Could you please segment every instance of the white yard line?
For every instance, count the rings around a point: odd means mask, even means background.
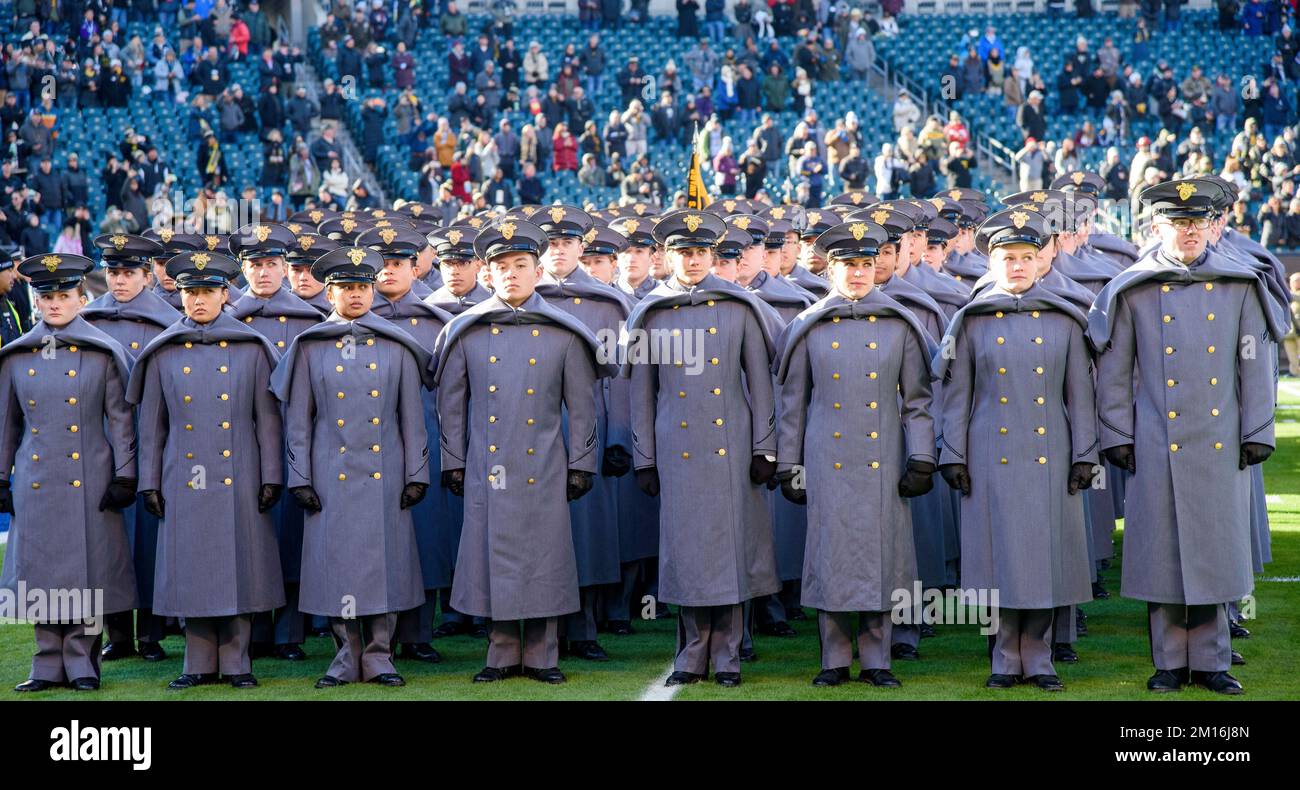
[[[670,701],[675,697],[681,686],[668,687],[663,685],[673,670],[671,663],[666,670],[655,680],[644,689],[637,701]]]

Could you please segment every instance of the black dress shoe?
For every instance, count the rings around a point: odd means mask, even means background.
[[[577,658],[590,661],[609,661],[610,658],[600,645],[595,640],[580,640],[569,642],[569,654]]]
[[[918,629],[920,638],[932,638],[936,636],[936,632],[933,625],[928,623],[921,623]]]
[[[282,644],[276,646],[275,655],[276,659],[291,661],[301,661],[306,659],[307,655],[300,645],[296,644]]]
[[[715,672],[715,681],[721,686],[731,688],[737,687],[741,685],[741,676],[739,672]]]
[[[249,655],[250,659],[255,659],[271,657],[275,651],[275,647],[273,643],[269,642],[259,642],[251,642],[249,649]]]
[[[754,662],[758,660],[755,650],[751,647],[746,648],[742,647],[739,652],[738,660],[741,662],[748,663]]]
[[[155,662],[164,660],[168,657],[166,652],[159,642],[140,642],[139,647],[139,655],[144,661]]]
[[[838,686],[849,680],[850,675],[850,671],[848,667],[842,667],[822,670],[812,681],[812,685],[819,687],[829,687]]]
[[[472,678],[472,682],[479,683],[495,682],[505,680],[521,674],[521,666],[516,666],[500,668],[486,666]]]
[[[254,688],[258,686],[258,682],[254,675],[250,673],[245,673],[229,677],[230,684],[233,688],[240,689]]]
[[[461,635],[467,633],[469,629],[468,624],[463,621],[445,621],[432,631],[432,637],[436,639]]]
[[[30,679],[21,683],[14,687],[14,691],[23,693],[44,691],[53,688],[59,687],[63,684],[57,682],[38,679]]]
[[[1184,674],[1185,670],[1158,670],[1148,679],[1147,686],[1148,690],[1158,693],[1178,692],[1186,681]]]
[[[1110,597],[1109,593],[1100,582],[1092,582],[1092,595],[1094,599],[1101,600],[1107,599]]]
[[[1029,676],[1025,681],[1033,684],[1041,690],[1048,691],[1064,691],[1064,686],[1057,675],[1047,674]]]
[[[805,621],[809,619],[805,611],[800,606],[795,608],[786,608],[786,619],[793,621]]]
[[[187,674],[181,675],[167,685],[169,689],[188,689],[197,686],[212,683],[215,679],[215,674]]]
[[[1193,671],[1190,675],[1190,684],[1202,687],[1217,693],[1229,695],[1239,695],[1244,693],[1244,689],[1240,682],[1226,671],[1209,672]]]
[[[1088,635],[1087,617],[1081,609],[1076,606],[1076,636],[1084,636]]]
[[[488,629],[486,624],[476,624],[471,627],[468,632],[471,637],[482,639],[486,639],[488,636]]]
[[[986,688],[1001,689],[1013,688],[1018,683],[1018,677],[1005,674],[991,674],[985,684]]]
[[[1250,638],[1250,631],[1238,623],[1230,623],[1229,629],[1231,638],[1236,639],[1245,639]]]
[[[896,660],[909,660],[913,661],[920,659],[918,649],[910,645],[902,643],[898,643],[891,646],[891,657]]]
[[[382,673],[372,678],[368,681],[382,686],[395,687],[406,685],[403,677],[397,673]]]
[[[101,661],[114,661],[130,657],[136,655],[136,650],[132,642],[128,641],[119,641],[117,642],[110,642],[103,647],[101,651]]]
[[[536,668],[524,667],[524,674],[531,679],[541,682],[551,684],[560,684],[565,683],[567,679],[558,667],[553,667],[541,669]]]
[[[771,623],[759,625],[759,632],[764,635],[778,637],[796,637],[796,632],[786,621],[779,621]]]
[[[887,669],[862,669],[858,677],[860,681],[865,682],[876,687],[901,687],[901,682]]]
[[[315,688],[319,689],[332,688],[347,685],[349,682],[332,676],[326,675],[316,681]]]
[[[1077,653],[1069,643],[1056,643],[1053,647],[1053,662],[1072,663],[1076,663],[1080,660]]]
[[[433,664],[440,663],[442,659],[438,651],[427,643],[402,643],[397,657],[402,660],[415,660]]]
[[[93,677],[83,677],[75,679],[71,682],[71,687],[76,691],[95,691],[99,690],[101,685],[99,678]]]
[[[657,604],[655,612],[655,619],[669,619],[674,616],[669,608],[666,604]]]
[[[1235,650],[1231,650],[1231,665],[1245,665],[1246,661],[1242,655],[1242,654]]]
[[[687,685],[697,683],[704,679],[704,675],[696,673],[681,671],[674,671],[668,677],[665,682],[665,686],[670,687],[680,685]]]
[[[607,631],[615,635],[624,636],[634,634],[635,632],[631,625],[630,621],[624,620],[610,620],[607,624]]]

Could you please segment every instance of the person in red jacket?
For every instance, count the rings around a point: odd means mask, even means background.
[[[553,139],[553,169],[557,172],[565,170],[576,171],[578,167],[577,156],[577,141],[569,131],[566,123],[562,122],[557,124]]]

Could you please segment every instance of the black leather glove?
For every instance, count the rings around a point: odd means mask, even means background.
[[[291,488],[290,492],[294,497],[299,506],[305,511],[314,513],[321,511],[322,505],[318,495],[311,485]]]
[[[1135,473],[1135,460],[1134,445],[1130,444],[1108,448],[1102,451],[1107,460],[1111,462],[1115,467],[1126,469],[1131,473]]]
[[[0,480],[0,513],[14,515],[13,498],[9,480]]]
[[[115,477],[111,480],[99,504],[99,512],[109,509],[119,512],[134,503],[137,485],[137,480],[133,478]]]
[[[601,471],[602,476],[611,477],[620,477],[628,473],[631,469],[632,461],[631,456],[623,447],[616,445],[606,449],[604,453]]]
[[[796,469],[793,468],[774,475],[773,481],[779,486],[783,497],[794,504],[805,505],[807,501],[807,492],[805,487],[795,485]]]
[[[1244,470],[1247,466],[1259,464],[1268,459],[1273,452],[1273,448],[1263,444],[1252,442],[1246,442],[1241,445],[1239,461],[1239,469]]]
[[[971,492],[971,481],[968,469],[965,464],[947,464],[939,466],[939,472],[950,487],[959,491],[964,495],[969,496]]]
[[[753,455],[751,461],[749,475],[752,483],[756,485],[765,485],[774,478],[777,466],[775,460],[768,460],[765,455]]]
[[[400,501],[400,506],[403,510],[411,508],[422,501],[426,496],[428,485],[424,483],[412,482],[405,485],[401,494]]]
[[[165,510],[165,500],[159,490],[148,490],[140,492],[143,499],[142,503],[145,510],[149,513],[160,519],[164,518]]]
[[[933,477],[936,467],[934,463],[911,459],[906,462],[906,470],[898,484],[898,491],[900,496],[906,498],[916,497],[929,492],[933,487]]]
[[[258,513],[265,513],[274,507],[279,501],[285,487],[281,484],[263,484],[259,490],[258,509]]]
[[[660,492],[660,485],[656,467],[647,468],[636,470],[635,475],[638,486],[647,496],[654,497],[658,496]]]
[[[460,497],[464,497],[464,469],[454,469],[452,470],[443,470],[441,474],[441,486],[448,489],[454,495]]]
[[[1068,494],[1074,495],[1091,487],[1096,468],[1094,464],[1086,462],[1077,462],[1072,465],[1068,480]]]
[[[592,473],[578,470],[569,470],[567,477],[566,493],[568,501],[574,501],[580,498],[589,492],[593,486],[593,480],[594,476]]]

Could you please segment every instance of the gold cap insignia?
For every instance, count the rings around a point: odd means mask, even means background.
[[[781,220],[785,218],[785,207],[774,207],[769,213],[774,219]]]
[[[730,212],[735,211],[736,201],[732,200],[723,201],[723,205],[726,211]]]
[[[884,204],[879,204],[879,208],[890,211],[894,210],[894,206],[890,203],[882,203]]]
[[[702,217],[697,215],[689,214],[684,217],[683,221],[689,232],[694,232],[699,228],[702,223]]]
[[[499,229],[503,238],[508,241],[512,238],[517,227],[514,223],[506,222],[501,225]]]
[[[640,216],[644,215],[646,208],[645,204],[637,203],[632,209]]]
[[[944,202],[943,199],[935,197],[928,200],[934,207],[937,211],[942,210],[944,206]]]
[[[205,237],[205,242],[207,245],[209,251],[214,251],[220,243],[221,241],[219,236],[210,235]]]
[[[1071,178],[1073,182],[1076,186],[1080,186],[1085,179],[1086,175],[1083,171],[1077,171],[1072,174]]]
[[[422,204],[415,204],[410,207],[411,214],[418,217],[422,214],[424,208]]]
[[[747,217],[740,217],[735,219],[733,223],[736,227],[742,230],[748,230],[751,223],[751,220]]]
[[[633,219],[629,219],[624,222],[625,233],[632,234],[636,232],[640,224],[639,220]]]
[[[1023,228],[1029,219],[1029,215],[1024,212],[1015,212],[1011,214],[1012,222],[1015,228],[1019,229]]]
[[[477,229],[482,225],[483,219],[475,217],[468,220],[468,224]]]
[[[561,222],[565,215],[565,210],[561,207],[557,206],[550,209],[549,215],[553,223],[557,223]]]
[[[371,212],[371,216],[381,219],[386,217],[386,211],[381,209],[382,210],[376,210]]]
[[[315,239],[310,236],[303,236],[298,239],[299,244],[301,249],[305,251],[309,250],[315,244]]]
[[[1038,203],[1042,203],[1046,201],[1048,197],[1046,193],[1041,191],[1033,192],[1030,197],[1031,201]]]
[[[116,235],[110,238],[110,241],[119,252],[123,249],[128,240],[125,236],[120,235]]]
[[[170,242],[175,233],[172,229],[165,228],[158,231],[158,234],[160,238],[165,244]]]
[[[41,262],[50,273],[56,271],[61,261],[60,255],[47,255],[42,258]]]
[[[346,211],[341,213],[340,217],[344,219],[353,219],[356,217],[356,213],[353,211]]]
[[[324,216],[322,211],[318,210],[314,210],[310,212],[309,217],[312,219],[313,223],[319,224]]]
[[[366,251],[361,248],[354,248],[349,250],[346,254],[353,264],[355,266],[360,266],[366,257]]]
[[[351,219],[343,219],[340,224],[343,231],[350,234],[356,227],[357,223]]]
[[[391,227],[391,221],[387,220],[380,220],[374,223],[374,227],[381,228]]]
[[[817,224],[820,221],[822,214],[819,212],[814,211],[807,214],[808,226],[810,227]]]
[[[302,226],[297,223],[291,223],[286,226],[290,231],[292,233],[296,235],[300,234],[302,231]]]
[[[957,201],[960,200],[962,194],[961,191],[957,189],[952,189],[948,194],[951,200]]]
[[[863,193],[855,192],[850,194],[850,200],[856,205],[860,205],[863,198]]]
[[[1197,192],[1197,188],[1194,184],[1186,183],[1181,183],[1176,186],[1181,200],[1185,201],[1189,199],[1191,195]]]
[[[271,232],[271,227],[264,225],[259,225],[254,228],[254,233],[257,238],[258,242],[265,242]]]
[[[597,229],[594,227],[583,236],[583,242],[588,245],[592,243],[595,239],[597,234]]]
[[[881,209],[874,212],[871,215],[874,222],[883,225],[889,216],[889,211]]]
[[[457,245],[463,236],[462,232],[458,230],[452,230],[447,233],[447,238],[452,245]]]
[[[205,253],[200,252],[191,256],[191,260],[197,270],[202,271],[206,266],[210,260],[210,256]]]
[[[389,228],[385,228],[378,233],[385,244],[391,244],[397,235],[397,231]]]
[[[854,223],[849,227],[850,232],[855,240],[861,240],[865,234],[867,229],[865,224],[861,223]]]

